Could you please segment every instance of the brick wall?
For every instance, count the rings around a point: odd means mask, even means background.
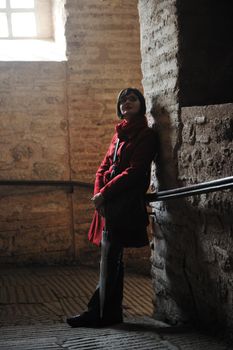
[[[1,140],[0,179],[69,179],[69,163],[66,92],[66,63],[49,62],[0,62],[0,76],[1,80],[0,87],[1,94],[0,99],[0,136]],[[0,206],[1,210],[0,239],[0,254],[2,262],[18,262],[28,261],[44,262],[64,260],[68,259],[72,251],[72,245],[73,239],[71,233],[70,200],[64,190],[45,188],[35,188],[1,187]]]
[[[93,182],[96,170],[111,139],[115,124],[117,120],[115,116],[115,101],[118,91],[127,86],[141,87],[140,50],[139,25],[136,1],[100,1],[94,0],[84,1],[67,0],[65,8],[67,15],[65,32],[67,43],[67,62],[0,62],[0,133],[1,141],[0,164],[0,179],[57,179],[66,180],[70,179]],[[0,254],[2,262],[26,262],[30,261],[45,262],[67,261],[90,249],[86,237],[93,210],[90,204],[91,191],[76,189],[73,195],[60,188],[55,190],[43,188],[32,189],[22,188],[0,188],[4,196],[0,197],[1,216],[0,239]]]
[[[69,1],[66,7],[69,15],[66,27],[68,56],[67,69],[67,83],[69,106],[71,149],[72,177],[84,181],[93,181],[96,170],[106,151],[117,120],[115,116],[115,102],[118,92],[129,85],[140,87],[141,81],[141,73],[140,66],[141,60],[139,48],[139,25],[136,1],[110,1],[100,2],[92,0],[88,1],[82,0],[78,2]]]

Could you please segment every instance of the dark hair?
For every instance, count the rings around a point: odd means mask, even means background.
[[[140,106],[141,106],[139,114],[143,116],[144,116],[146,112],[146,108],[145,99],[143,95],[138,89],[129,87],[130,88],[128,88],[121,90],[118,96],[117,101],[117,114],[120,119],[123,119],[123,115],[121,114],[120,107],[121,98],[127,96],[132,93],[136,95],[138,98],[140,102]]]

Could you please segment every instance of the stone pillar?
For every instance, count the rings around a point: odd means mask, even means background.
[[[139,0],[139,13],[141,29],[141,41],[143,84],[147,101],[148,112],[151,123],[157,128],[160,141],[159,157],[156,166],[156,175],[153,179],[154,187],[161,190],[207,181],[232,175],[233,166],[232,143],[233,128],[232,113],[232,90],[229,84],[232,74],[232,50],[231,10],[230,2],[204,1],[166,0],[147,1]],[[233,328],[232,311],[233,300],[232,293],[233,270],[232,239],[233,225],[232,214],[232,193],[228,191],[195,196],[187,199],[168,201],[154,204],[154,249],[152,253],[152,272],[155,295],[155,317],[175,324],[192,320],[198,323],[220,325]]]

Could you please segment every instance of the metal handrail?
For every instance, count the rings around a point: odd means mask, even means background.
[[[200,194],[229,189],[233,187],[233,176],[228,177],[192,185],[185,187],[178,188],[167,190],[163,190],[156,193],[146,193],[146,202],[154,202],[190,196]],[[0,180],[0,186],[63,186],[71,188],[76,187],[83,187],[93,189],[93,184],[74,180],[19,180]]]
[[[168,190],[160,191],[156,193],[148,193],[146,196],[146,200],[149,202],[160,201],[179,198],[184,197],[200,194],[223,190],[232,188],[233,186],[233,175],[232,177],[228,177],[211,181],[192,185],[185,187],[177,188]]]

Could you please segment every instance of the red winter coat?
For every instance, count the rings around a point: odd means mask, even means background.
[[[116,132],[113,137],[108,150],[96,174],[96,178],[94,188],[94,194],[101,192],[106,202],[109,201],[115,197],[130,189],[136,189],[146,194],[150,181],[150,169],[151,163],[155,156],[157,151],[156,143],[156,137],[155,133],[147,124],[146,118],[141,118],[133,122],[124,121],[117,125]],[[143,218],[137,228],[131,229],[123,229],[113,234],[118,237],[122,244],[127,247],[139,247],[148,244],[148,240],[147,236],[146,227],[148,223]],[[88,235],[89,240],[99,246],[101,239],[102,233],[105,223],[105,219],[99,215],[97,211],[95,211]],[[114,178],[110,179],[113,165],[113,155],[117,138],[120,139],[117,155],[117,174]]]

